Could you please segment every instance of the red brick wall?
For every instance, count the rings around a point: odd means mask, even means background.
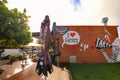
[[[80,42],[76,45],[75,46],[74,50],[73,47],[72,49],[70,45],[64,44],[64,47],[62,47],[63,39],[63,35],[59,34],[56,31],[55,36],[60,38],[60,42],[59,45],[60,43],[59,50],[61,51],[60,62],[70,62],[70,61],[69,57],[72,56],[77,56],[77,63],[102,63],[106,62],[105,58],[104,57],[100,51],[101,50],[96,49],[95,44],[96,38],[101,38],[99,39],[105,40],[104,37],[104,26],[67,26],[69,31],[75,31],[79,34],[80,38]],[[110,36],[111,43],[109,44],[113,44],[112,43],[117,36],[118,38],[117,26],[107,26],[107,29],[111,35]],[[83,43],[89,45],[89,47],[84,51],[80,51],[80,44]],[[111,48],[106,48],[105,50],[108,54],[110,57],[112,53],[111,51]],[[56,26],[59,27],[64,27],[62,26]]]

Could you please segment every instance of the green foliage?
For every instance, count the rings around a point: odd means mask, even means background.
[[[73,80],[119,80],[120,78],[120,74],[119,76],[120,72],[120,68],[119,70],[120,66],[120,63],[108,63],[104,64],[70,64],[70,70],[72,74]]]
[[[40,39],[37,39],[37,44],[41,44],[41,43]]]
[[[0,54],[4,52],[4,49],[0,49]]]
[[[50,54],[54,54],[54,42],[51,42],[49,52]]]
[[[1,0],[0,3],[0,47],[3,46],[7,46],[13,48],[19,47],[20,45],[24,45],[29,43],[32,42],[32,36],[30,31],[29,30],[28,21],[30,20],[27,20],[31,17],[29,16],[27,16],[26,13],[26,9],[23,10],[23,12],[19,12],[17,8],[11,9],[10,10],[6,7],[5,2],[4,4],[5,0],[4,0],[4,2],[2,2]]]
[[[35,53],[32,57],[32,61],[35,62],[36,62],[36,59],[37,55]]]
[[[0,68],[0,74],[2,74],[4,70]]]
[[[48,52],[52,55],[54,55],[54,51],[52,50],[51,50]]]
[[[16,59],[16,57],[14,56],[10,56],[9,59],[10,63],[13,63]]]
[[[18,60],[22,60],[22,55],[18,55],[17,58]]]

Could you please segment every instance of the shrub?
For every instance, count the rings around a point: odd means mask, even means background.
[[[36,56],[38,55],[33,55],[32,57],[32,61],[35,62],[36,62]]]
[[[14,56],[10,56],[9,59],[9,63],[12,64],[16,59],[16,57]]]
[[[0,68],[0,74],[2,74],[4,70]]]
[[[18,60],[22,60],[22,55],[18,55],[17,58]]]

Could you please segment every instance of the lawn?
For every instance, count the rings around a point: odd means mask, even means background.
[[[103,63],[105,64],[70,64],[69,67],[70,70],[73,78],[73,80],[120,80],[120,63],[105,63],[107,64]]]

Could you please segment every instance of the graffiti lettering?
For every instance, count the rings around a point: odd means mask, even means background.
[[[81,43],[80,46],[80,51],[85,51],[89,46],[86,44]]]
[[[70,38],[72,39],[66,38],[65,41],[65,43],[69,42],[70,43],[78,43],[78,39]]]
[[[96,41],[96,48],[102,49],[103,48],[113,48],[111,47],[113,46],[108,43],[104,41],[99,38],[97,38]]]

